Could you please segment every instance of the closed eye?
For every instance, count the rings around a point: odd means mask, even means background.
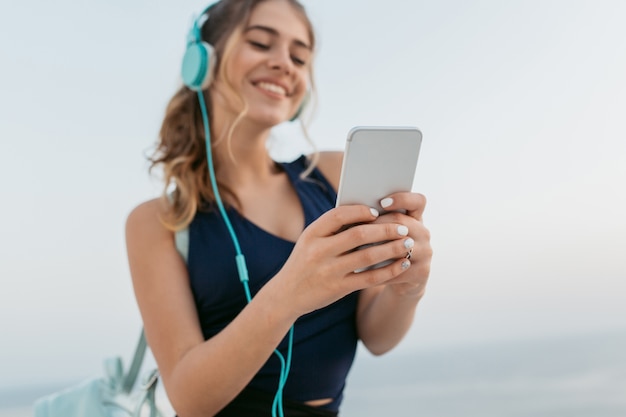
[[[295,65],[302,66],[306,65],[306,62],[302,59],[296,56],[293,56],[292,54],[291,58]]]
[[[261,50],[269,50],[270,46],[259,42],[253,41],[248,41],[250,45],[251,45],[255,48]]]

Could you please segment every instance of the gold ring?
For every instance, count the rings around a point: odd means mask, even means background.
[[[407,259],[411,259],[412,254],[413,250],[413,248],[410,248],[405,257]]]

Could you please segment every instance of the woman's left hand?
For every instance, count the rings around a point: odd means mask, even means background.
[[[394,193],[380,201],[382,208],[386,213],[379,216],[374,223],[397,223],[405,225],[409,230],[408,236],[415,241],[413,248],[407,252],[407,257],[411,263],[410,267],[399,276],[387,282],[386,286],[399,295],[421,297],[424,293],[430,270],[431,259],[433,253],[430,243],[430,233],[423,223],[422,217],[426,203],[426,198],[423,194],[408,192]]]

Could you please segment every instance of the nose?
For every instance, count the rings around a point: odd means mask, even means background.
[[[272,52],[269,59],[268,64],[270,68],[276,70],[283,71],[287,74],[291,74],[293,72],[294,66],[289,49],[285,47],[276,47]]]

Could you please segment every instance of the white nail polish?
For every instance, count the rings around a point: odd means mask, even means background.
[[[382,200],[380,202],[381,207],[386,208],[392,205],[393,203],[393,199],[388,197],[389,198],[385,198]]]
[[[406,249],[410,249],[410,248],[414,247],[414,240],[411,238],[407,238],[404,242],[404,246]]]
[[[407,226],[401,225],[397,227],[397,233],[401,236],[407,236],[409,231]]]
[[[405,270],[409,268],[411,264],[409,260],[406,260],[402,262],[401,267],[404,271]]]
[[[374,208],[370,208],[370,210],[371,214],[375,217],[378,217],[379,216],[379,212]]]

